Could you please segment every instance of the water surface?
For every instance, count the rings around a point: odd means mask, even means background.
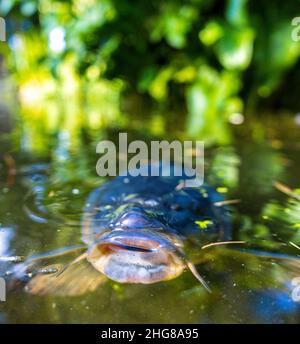
[[[268,259],[250,254],[244,255],[236,251],[220,250],[208,251],[208,260],[199,265],[198,269],[208,282],[214,293],[208,294],[189,272],[172,281],[148,285],[123,285],[110,281],[91,294],[75,297],[33,296],[19,290],[7,292],[7,301],[0,304],[0,322],[5,323],[242,323],[246,322],[295,323],[300,322],[300,303],[293,301],[291,281],[297,274],[279,261],[272,262]],[[145,138],[144,129],[129,130],[125,128],[88,131],[83,128],[75,135],[65,130],[35,137],[26,123],[19,121],[12,131],[3,114],[0,130],[1,145],[0,150],[0,255],[30,255],[81,243],[80,224],[84,203],[89,192],[106,180],[96,175],[95,166],[98,157],[95,152],[96,143],[104,138],[115,140],[119,131],[129,131],[130,140]],[[231,207],[231,211],[234,239],[247,241],[249,247],[254,250],[276,252],[298,256],[300,252],[290,242],[300,245],[300,202],[274,189],[272,182],[278,180],[294,188],[299,187],[300,145],[300,129],[292,117],[266,117],[253,119],[244,125],[232,127],[233,136],[230,144],[221,147],[215,146],[206,150],[206,170],[205,181],[215,187],[229,199],[241,199],[240,203]],[[147,140],[169,138],[148,135]],[[179,132],[179,139],[190,139]],[[8,267],[1,265],[2,272]]]

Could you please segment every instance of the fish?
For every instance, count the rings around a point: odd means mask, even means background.
[[[224,210],[214,206],[214,202],[220,202],[223,197],[207,184],[198,189],[186,188],[178,188],[183,178],[173,175],[168,177],[158,176],[128,176],[118,177],[92,192],[85,207],[85,215],[82,222],[82,239],[88,246],[86,258],[94,268],[109,278],[120,283],[137,283],[148,284],[172,279],[178,277],[188,267],[208,290],[207,285],[196,271],[190,262],[186,261],[184,250],[184,239],[196,235],[201,238],[204,243],[219,240],[229,240],[231,236],[228,215]],[[198,223],[207,224],[207,228],[200,229]]]
[[[86,201],[81,224],[81,235],[83,244],[30,258],[17,266],[14,273],[22,279],[25,275],[25,289],[28,293],[42,295],[76,296],[93,291],[108,280],[126,284],[150,284],[175,279],[188,269],[208,292],[212,291],[187,253],[186,243],[195,241],[204,249],[220,245],[241,244],[245,242],[232,240],[231,216],[224,196],[219,193],[212,187],[205,184],[197,188],[182,187],[182,182],[187,176],[181,176],[175,164],[169,176],[163,176],[162,170],[159,176],[146,176],[129,173],[125,176],[118,176],[104,183],[91,192]],[[151,166],[147,164],[144,168],[149,170]],[[293,259],[292,265],[296,266]],[[272,260],[272,256],[266,258]]]

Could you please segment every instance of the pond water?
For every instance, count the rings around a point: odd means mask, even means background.
[[[209,284],[213,293],[208,293],[188,271],[173,280],[150,285],[124,285],[109,281],[98,288],[95,292],[75,297],[39,296],[29,295],[19,287],[7,291],[7,301],[0,303],[0,322],[5,323],[242,323],[246,322],[287,323],[300,323],[300,304],[297,300],[297,286],[294,278],[300,276],[300,262],[281,258],[275,259],[265,256],[264,252],[275,252],[297,258],[300,252],[296,245],[300,246],[300,201],[276,190],[273,185],[273,181],[279,181],[293,188],[299,187],[300,147],[300,129],[293,116],[269,116],[265,115],[238,126],[231,126],[232,136],[230,145],[212,147],[206,150],[206,167],[205,182],[215,187],[228,199],[239,199],[240,203],[231,206],[232,226],[235,240],[246,240],[248,252],[218,248],[206,251],[206,261],[197,266]],[[115,140],[118,130],[105,129],[90,131],[82,130],[76,140],[66,131],[40,138],[32,138],[30,130],[20,118],[12,132],[3,115],[0,130],[1,143],[0,150],[0,256],[17,255],[27,256],[81,243],[80,222],[83,213],[82,209],[89,192],[105,181],[96,175],[95,167],[98,156],[95,152],[96,143],[103,138]],[[143,128],[129,131],[131,140],[146,137]],[[2,273],[11,267],[3,263],[0,269]],[[201,248],[194,247],[193,254],[198,255]]]

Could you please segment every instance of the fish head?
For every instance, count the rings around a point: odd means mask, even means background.
[[[104,233],[97,241],[90,245],[87,257],[88,261],[99,271],[112,280],[122,283],[135,283],[148,284],[172,279],[180,275],[185,268],[184,261],[182,257],[182,241],[176,234],[167,234],[151,229],[135,230],[115,229],[108,233]]]

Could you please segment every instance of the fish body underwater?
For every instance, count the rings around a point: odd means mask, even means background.
[[[120,283],[149,284],[174,279],[188,269],[209,292],[210,289],[196,268],[186,249],[188,242],[196,243],[197,251],[202,254],[202,248],[212,245],[237,242],[232,241],[231,216],[223,196],[211,187],[205,184],[197,188],[186,188],[183,182],[187,177],[179,176],[174,165],[169,176],[149,176],[134,176],[130,173],[126,176],[119,176],[106,182],[91,192],[85,203],[81,226],[82,240],[85,245],[61,249],[54,252],[27,258],[23,263],[19,263],[14,270],[14,275],[25,284],[25,290],[32,294],[45,295],[74,296],[93,291],[109,279]],[[299,273],[299,259],[258,251],[257,254],[225,249],[220,256],[224,261],[231,257],[236,261],[244,261],[254,267],[254,260],[261,268],[262,276],[268,276],[269,283],[273,285],[272,265],[276,259],[284,264],[284,276],[280,282],[284,286],[287,280]],[[208,256],[215,259],[214,252]]]
[[[171,176],[167,177],[160,176],[154,177],[148,176],[124,177],[120,176],[106,183],[91,193],[87,201],[84,218],[82,222],[82,239],[89,247],[87,257],[88,261],[98,270],[111,279],[123,283],[151,283],[171,279],[180,275],[186,266],[184,262],[184,240],[189,237],[196,236],[201,238],[203,243],[222,240],[229,240],[231,236],[231,229],[228,215],[225,209],[217,207],[213,204],[222,200],[222,196],[209,186],[204,185],[199,188],[181,188],[182,177]],[[201,230],[197,223],[205,224]]]
[[[30,277],[25,289],[34,294],[41,294],[76,295],[94,289],[107,278],[120,283],[135,283],[148,284],[172,279],[178,277],[185,269],[190,269],[197,279],[208,289],[207,285],[187,256],[185,250],[185,242],[191,238],[197,238],[203,245],[231,239],[230,217],[226,208],[214,205],[223,201],[223,197],[210,186],[204,185],[198,188],[192,188],[184,187],[183,181],[189,177],[183,175],[176,165],[171,165],[169,176],[165,176],[161,168],[159,176],[140,176],[133,176],[132,170],[127,176],[118,176],[106,182],[91,192],[85,203],[81,226],[83,246],[78,248],[64,249],[54,253],[31,257],[15,269],[15,274],[22,278],[23,273],[30,271]],[[65,264],[53,264],[53,260],[59,260],[64,256],[68,256],[71,252],[77,252],[74,259],[69,261]],[[143,166],[150,171],[151,165]],[[58,273],[52,273],[56,269]]]

